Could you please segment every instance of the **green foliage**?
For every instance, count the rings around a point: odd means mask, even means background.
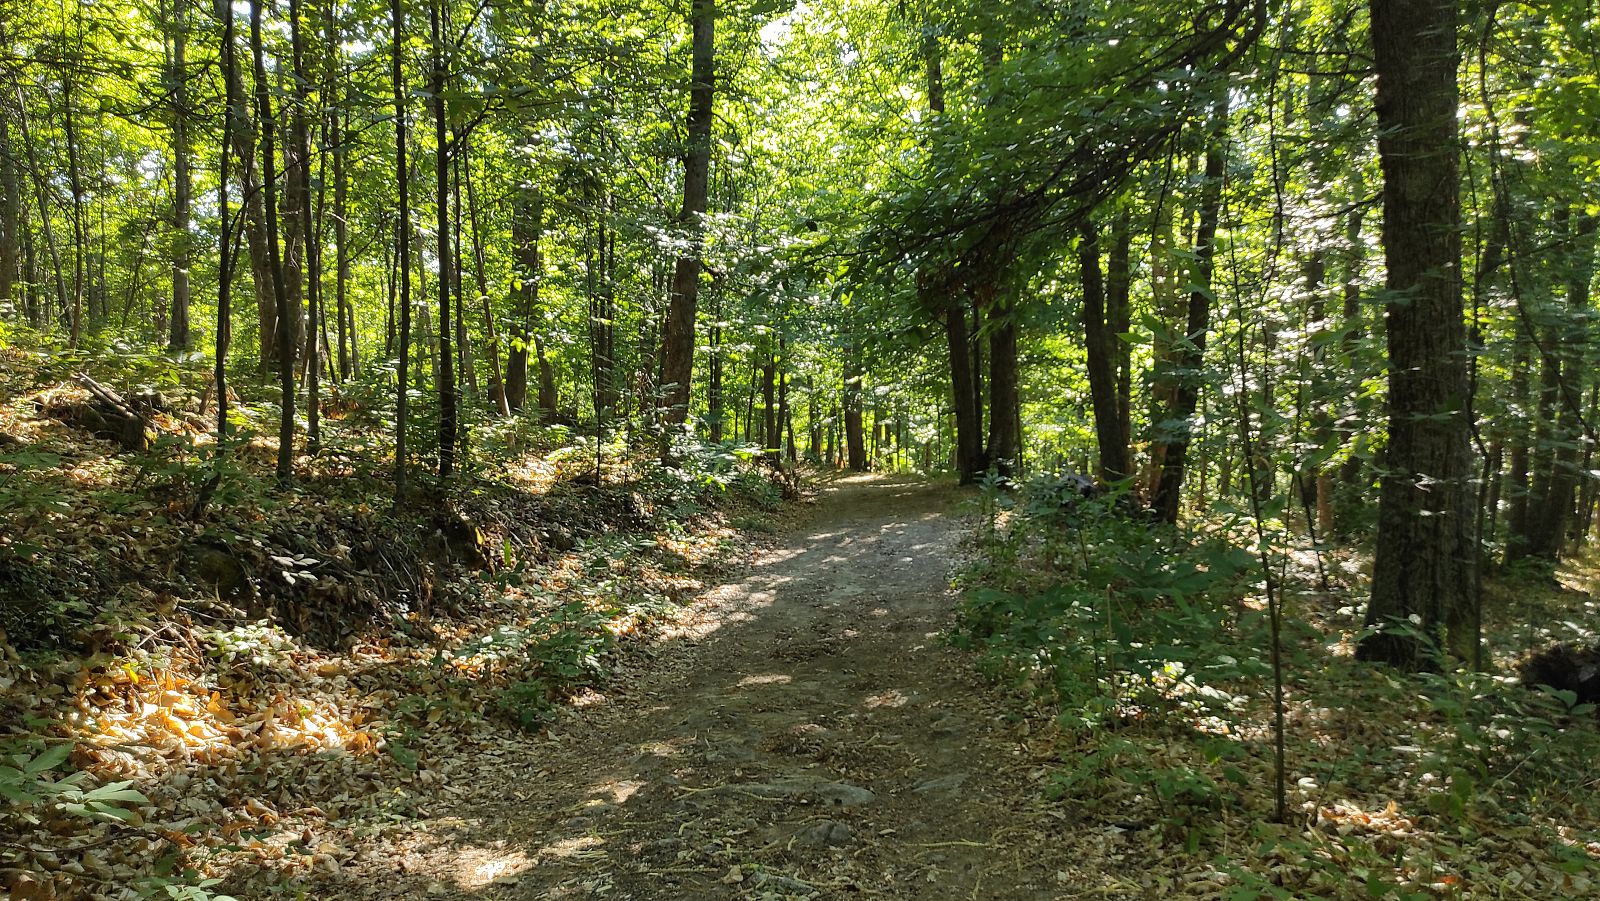
[[[1059,481],[1046,479],[1030,487],[1023,504],[1031,513],[1014,519],[1009,530],[993,532],[961,602],[957,642],[979,648],[992,669],[1012,674],[1060,709],[1062,718],[1080,728],[1095,728],[1141,707],[1179,705],[1196,710],[1228,708],[1234,698],[1212,684],[1263,673],[1261,660],[1223,652],[1227,628],[1240,619],[1235,600],[1254,564],[1249,554],[1219,538],[1189,539],[1126,515],[1118,498],[1074,498],[1069,508],[1061,506]],[[1027,571],[1033,560],[1050,562],[1045,585]]]
[[[24,823],[39,824],[44,818],[63,816],[86,820],[137,825],[143,821],[139,810],[150,802],[144,794],[132,788],[132,781],[112,782],[95,786],[89,773],[77,770],[62,775],[55,772],[67,762],[74,748],[73,742],[44,743],[39,740],[9,738],[0,743],[0,795],[10,803],[3,818],[14,818]]]
[[[559,700],[599,680],[604,674],[603,656],[614,645],[614,636],[607,627],[616,611],[593,609],[585,600],[565,604],[522,628],[501,627],[456,649],[450,656],[459,660],[469,660],[508,675],[510,682],[496,694],[491,704],[491,711],[528,730],[540,726]]]

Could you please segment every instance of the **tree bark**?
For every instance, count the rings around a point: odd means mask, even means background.
[[[1021,457],[1018,328],[1010,305],[997,302],[992,298],[982,306],[987,310],[990,355],[989,402],[990,419],[985,461],[1002,475],[1010,476],[1021,469]]]
[[[852,341],[846,350],[843,394],[845,439],[849,470],[856,472],[867,472],[868,464],[863,426],[862,384],[864,376],[861,360],[861,348],[859,342]]]
[[[691,14],[692,34],[691,90],[687,124],[688,147],[684,157],[684,195],[678,225],[688,233],[689,246],[676,262],[664,331],[661,400],[665,422],[670,426],[682,425],[687,419],[690,395],[703,227],[700,219],[706,210],[709,181],[715,72],[714,38],[715,0],[692,0]]]
[[[276,472],[279,484],[287,486],[292,477],[295,397],[294,384],[294,343],[290,329],[291,317],[284,279],[276,213],[278,208],[275,163],[274,122],[267,79],[262,38],[262,3],[251,4],[251,47],[254,61],[255,91],[268,251],[277,314],[281,412]]]
[[[1358,658],[1412,668],[1437,666],[1430,643],[1471,661],[1476,655],[1475,551],[1471,544],[1472,466],[1466,417],[1467,351],[1460,274],[1457,7],[1454,0],[1370,0],[1371,28],[1376,70],[1380,166],[1383,172],[1383,242],[1387,271],[1387,342],[1389,358],[1389,434],[1380,491],[1378,531],[1367,624],[1375,630],[1358,644]]]
[[[504,388],[508,410],[521,411],[526,403],[530,358],[533,344],[542,266],[539,243],[542,231],[543,206],[538,197],[530,189],[522,189],[516,196],[513,212],[512,233],[515,295],[518,299],[517,312],[512,321],[511,333],[512,341],[508,352]]]
[[[190,289],[191,197],[190,150],[188,137],[187,56],[188,10],[186,0],[173,0],[172,14],[173,44],[172,63],[169,71],[172,111],[174,178],[171,273],[172,293],[169,323],[168,350],[177,354],[190,347]]]
[[[472,227],[472,243],[475,278],[482,310],[489,366],[489,385],[490,399],[496,413],[501,416],[508,416],[511,411],[507,403],[504,383],[500,371],[500,345],[496,321],[492,308],[487,282],[484,239],[476,190],[471,168],[471,157],[464,157],[462,170],[466,191],[469,217]],[[463,144],[461,151],[466,154],[470,144]]]
[[[0,306],[14,302],[18,283],[20,254],[21,193],[17,162],[11,140],[9,115],[0,108]],[[28,319],[36,328],[39,323],[37,312],[30,309]]]
[[[1162,455],[1160,475],[1151,500],[1152,509],[1161,521],[1175,524],[1178,520],[1194,416],[1203,384],[1204,351],[1210,323],[1215,247],[1226,162],[1228,102],[1226,97],[1218,101],[1213,111],[1199,202],[1198,221],[1189,282],[1192,286],[1188,301],[1185,333],[1176,352],[1171,407],[1167,415],[1170,436]]]
[[[398,357],[396,388],[397,395],[395,469],[396,507],[403,503],[406,489],[407,465],[408,369],[410,353],[411,308],[409,167],[407,157],[407,129],[406,88],[403,75],[403,21],[402,0],[391,0],[390,9],[391,31],[390,84],[395,112],[395,169],[397,181],[398,207],[396,231],[398,248],[397,273],[399,289],[396,301],[399,323],[396,349]]]
[[[441,0],[436,0],[430,7],[431,57],[431,95],[435,127],[435,154],[438,284],[438,371],[437,386],[440,405],[438,474],[441,479],[448,479],[454,472],[457,420],[457,395],[452,344],[453,315],[451,311],[454,255],[450,238],[450,173],[447,111],[445,93],[444,41]]]
[[[1584,428],[1579,414],[1582,404],[1581,376],[1587,362],[1584,325],[1588,319],[1589,291],[1593,274],[1595,218],[1581,213],[1574,218],[1563,211],[1561,218],[1569,221],[1566,269],[1567,314],[1553,329],[1552,342],[1547,346],[1548,370],[1553,370],[1551,442],[1553,446],[1536,517],[1531,521],[1524,553],[1554,562],[1560,556],[1576,497],[1578,482],[1579,445],[1584,441]]]
[[[1129,436],[1124,430],[1123,412],[1119,396],[1117,347],[1125,343],[1113,330],[1107,318],[1105,282],[1102,275],[1098,234],[1093,222],[1086,222],[1080,230],[1079,249],[1080,280],[1083,292],[1082,316],[1085,333],[1087,369],[1099,456],[1099,475],[1102,483],[1109,484],[1121,481],[1130,475],[1129,452]]]
[[[295,104],[291,129],[298,161],[298,175],[291,180],[296,196],[291,199],[303,238],[303,266],[302,275],[308,307],[305,334],[305,352],[307,389],[308,451],[314,455],[320,448],[320,387],[322,350],[320,342],[322,310],[321,295],[321,244],[317,230],[311,183],[311,147],[309,122],[310,90],[310,73],[308,69],[305,27],[302,16],[304,0],[290,0],[290,21],[292,64],[295,77]],[[297,303],[294,312],[297,320],[299,312]]]

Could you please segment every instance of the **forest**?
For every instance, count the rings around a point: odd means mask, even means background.
[[[1600,459],[1600,322],[1594,301],[1600,217],[1600,10],[1572,0],[1006,0],[136,0],[0,1],[0,892],[22,899],[533,899],[1580,898],[1600,896]]]

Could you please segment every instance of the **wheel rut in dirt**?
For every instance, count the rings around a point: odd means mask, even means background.
[[[1063,863],[1051,861],[1050,825],[1026,745],[963,655],[940,639],[953,610],[948,577],[958,538],[958,494],[952,487],[878,477],[856,477],[829,483],[811,512],[740,576],[706,593],[650,663],[648,674],[568,718],[550,735],[516,741],[467,769],[474,777],[447,786],[412,838],[389,855],[344,874],[347,880],[397,896],[481,898],[777,898],[870,895],[895,898],[1057,898]]]

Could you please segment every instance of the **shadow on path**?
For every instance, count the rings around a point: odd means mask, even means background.
[[[872,896],[907,898],[1060,898],[1069,863],[1052,859],[1050,812],[1039,803],[1038,769],[1015,729],[1002,724],[991,691],[971,674],[969,661],[939,641],[953,607],[947,580],[958,532],[953,514],[961,496],[950,486],[875,477],[851,477],[828,484],[810,515],[736,580],[707,591],[643,675],[577,712],[546,736],[516,740],[485,755],[448,785],[413,835],[390,852],[365,855],[317,897],[712,899]]]

